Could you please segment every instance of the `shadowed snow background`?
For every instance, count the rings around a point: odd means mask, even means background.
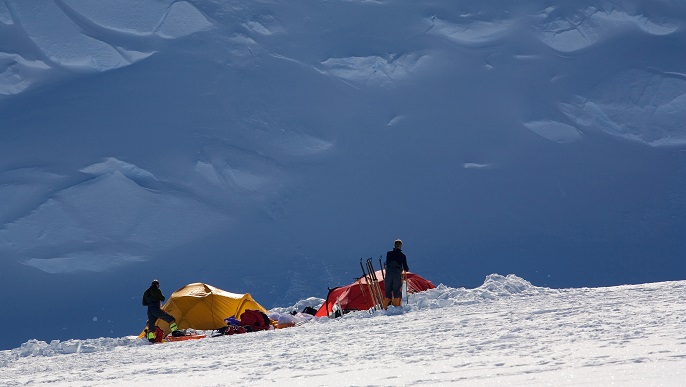
[[[1,349],[32,339],[120,336],[140,331],[146,317],[139,298],[153,277],[160,279],[165,295],[190,282],[206,282],[232,292],[249,292],[266,307],[287,305],[307,296],[325,296],[327,287],[346,284],[359,275],[358,258],[382,255],[397,237],[403,238],[411,269],[436,283],[474,287],[492,272],[513,272],[543,287],[582,287],[683,279],[686,275],[686,149],[686,65],[684,61],[686,6],[677,2],[602,3],[578,0],[555,5],[542,1],[515,2],[494,0],[471,4],[445,0],[407,3],[391,1],[275,2],[232,1],[112,0],[97,4],[82,0],[3,0],[0,9],[0,290],[17,295],[3,309],[16,335],[0,339]]]

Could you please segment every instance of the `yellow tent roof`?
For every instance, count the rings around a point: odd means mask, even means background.
[[[243,294],[231,293],[204,283],[193,283],[183,287],[172,293],[162,309],[174,317],[179,329],[213,330],[226,326],[225,318],[233,316],[237,318],[247,309],[258,310],[266,312],[266,309],[256,302],[249,293]],[[167,335],[170,331],[169,326],[165,321],[158,319],[156,323]]]

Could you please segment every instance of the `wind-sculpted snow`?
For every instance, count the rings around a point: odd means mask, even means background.
[[[524,122],[524,126],[542,137],[555,142],[564,143],[575,141],[581,138],[582,134],[579,130],[572,126],[567,124],[555,121],[534,121],[532,122]]]
[[[686,126],[680,124],[686,121],[686,74],[667,73],[660,71],[645,71],[631,69],[621,72],[610,77],[589,91],[587,95],[575,98],[572,102],[561,104],[561,110],[581,128],[597,130],[620,137],[654,146],[686,146]]]
[[[337,319],[290,316],[301,321],[297,327],[230,336],[210,337],[194,341],[153,345],[134,337],[43,342],[31,339],[13,350],[0,351],[0,384],[9,386],[30,385],[145,385],[156,382],[171,386],[242,385],[453,385],[460,386],[521,385],[681,385],[686,364],[686,337],[683,331],[686,289],[685,281],[601,288],[576,288],[556,290],[532,286],[528,281],[513,275],[504,276],[493,274],[477,289],[452,288],[442,285],[431,291],[410,295],[408,305],[383,311],[354,312]],[[277,317],[295,307],[271,311],[270,316]],[[314,297],[298,303],[298,307],[313,305]]]
[[[0,94],[7,95],[11,95],[20,93],[30,87],[41,79],[50,67],[45,62],[38,60],[28,60],[17,54],[0,53],[0,68],[6,69],[0,75]]]
[[[229,191],[236,190],[247,190],[251,192],[277,188],[279,179],[274,178],[283,172],[281,167],[273,160],[261,155],[255,154],[239,148],[215,146],[204,149],[202,158],[197,161],[194,172],[197,174],[196,178]]]
[[[174,0],[163,0],[144,2],[132,0],[114,0],[97,3],[88,1],[70,0],[58,0],[58,4],[88,21],[107,30],[128,34],[143,36],[153,35],[164,21],[168,13],[178,4],[189,4],[183,1],[178,3]],[[198,11],[193,8],[190,21]]]
[[[266,14],[267,15],[262,15],[258,18],[249,20],[242,24],[248,31],[264,36],[270,36],[275,34],[284,33],[286,32],[286,29],[282,26],[279,23],[272,15]]]
[[[212,23],[190,3],[183,1],[178,2],[174,2],[168,10],[161,24],[157,28],[155,33],[163,38],[174,39],[189,35],[193,33],[207,29],[211,27]]]
[[[552,6],[546,9],[542,15],[543,19],[538,26],[540,40],[551,47],[562,52],[572,52],[589,47],[605,39],[610,39],[624,29],[638,28],[645,33],[652,35],[667,35],[677,31],[679,27],[676,20],[670,19],[670,14],[651,16],[639,14],[631,14],[621,8],[621,3],[609,5],[593,5],[586,8],[580,8],[571,12],[564,6]]]
[[[469,162],[463,164],[463,168],[466,169],[489,169],[494,167],[494,165],[485,163],[479,163]]]
[[[385,85],[390,84],[396,81],[401,81],[420,68],[424,62],[430,60],[427,57],[416,53],[403,55],[391,54],[386,57],[375,56],[363,57],[335,58],[329,58],[321,63],[322,67],[320,71],[346,80],[365,83],[370,83],[374,85]]]
[[[448,38],[450,40],[461,45],[477,47],[495,43],[501,38],[508,36],[516,24],[516,20],[487,20],[489,21],[476,20],[468,16],[462,17],[460,21],[454,22],[443,20],[436,16],[429,18],[424,21],[428,26],[428,33]]]
[[[103,162],[83,168],[82,172],[94,176],[53,193],[27,215],[8,224],[0,232],[1,251],[8,256],[22,257],[21,262],[49,273],[61,273],[77,271],[103,271],[116,267],[146,260],[150,253],[182,244],[207,230],[227,222],[227,216],[217,213],[207,204],[177,193],[154,190],[160,186],[157,179],[150,172],[113,158],[109,158]],[[126,251],[121,251],[123,246],[127,246]],[[203,214],[202,219],[198,218],[198,214]]]
[[[117,159],[112,157],[108,157],[102,162],[91,165],[81,169],[81,172],[95,176],[98,176],[115,172],[119,172],[123,175],[133,180],[147,180],[158,181],[153,174],[134,165]]]
[[[68,15],[63,12],[58,3],[51,1],[19,1],[9,3],[19,22],[16,26],[21,26],[22,30],[35,45],[39,52],[34,55],[45,56],[52,66],[64,67],[79,71],[86,71],[91,70],[102,71],[123,66],[130,63],[110,44],[83,34],[81,30]]]
[[[23,44],[16,53],[0,53],[0,69],[5,68],[4,72],[0,73],[0,94],[18,94],[49,76],[35,74],[35,68],[52,69],[52,76],[61,76],[61,70],[76,72],[103,72],[127,66],[146,58],[155,52],[149,48],[155,44],[149,40],[155,38],[176,39],[210,28],[213,24],[189,2],[172,0],[143,2],[132,0],[122,0],[102,2],[94,2],[75,0],[58,0],[38,1],[9,0],[0,4],[0,22],[11,27],[0,31],[0,39],[22,37],[31,41],[35,50]],[[3,66],[1,59],[14,58]],[[45,58],[37,62],[34,58]]]
[[[0,23],[6,25],[11,25],[15,23],[12,19],[10,12],[5,3],[6,2],[2,2],[1,4],[0,2]]]

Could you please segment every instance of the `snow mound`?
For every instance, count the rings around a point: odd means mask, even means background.
[[[157,180],[153,174],[134,165],[117,159],[112,157],[108,157],[102,162],[93,164],[80,170],[81,172],[97,176],[108,174],[118,171],[128,178],[146,180],[148,179]]]
[[[581,138],[582,134],[579,130],[572,126],[560,122],[549,120],[544,120],[542,121],[533,121],[524,123],[523,125],[530,130],[543,138],[559,143],[567,143],[575,141]]]
[[[434,289],[415,294],[410,297],[411,303],[410,307],[418,309],[431,309],[447,307],[464,304],[469,304],[513,296],[527,296],[544,292],[546,288],[541,288],[534,286],[529,282],[515,275],[511,274],[504,276],[497,274],[490,274],[485,280],[484,284],[479,287],[474,289],[454,288],[441,284]],[[415,301],[411,302],[414,297]]]
[[[493,167],[493,165],[488,163],[480,163],[468,162],[463,164],[463,168],[466,169],[488,169]]]
[[[485,280],[484,284],[474,291],[479,294],[484,298],[488,298],[492,299],[500,297],[505,297],[513,295],[524,295],[537,294],[544,289],[533,285],[528,281],[513,274],[511,274],[504,276],[497,274],[490,274]]]

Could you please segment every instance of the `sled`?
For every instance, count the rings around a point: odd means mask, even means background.
[[[175,337],[171,335],[169,335],[164,339],[167,341],[172,342],[181,341],[192,340],[196,340],[201,339],[206,337],[206,335],[202,334],[190,334],[188,335]]]

